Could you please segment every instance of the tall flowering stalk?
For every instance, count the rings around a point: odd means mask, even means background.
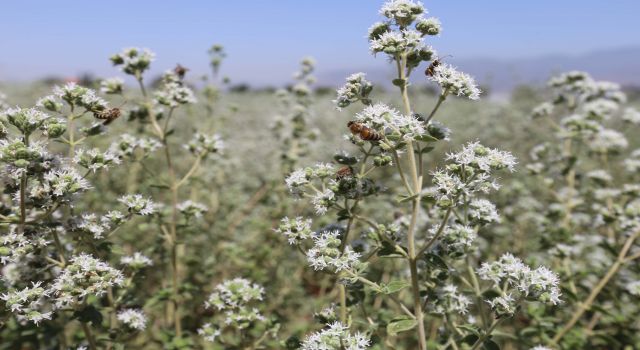
[[[135,48],[131,48],[111,57],[113,64],[120,67],[124,73],[134,76],[138,83],[143,97],[140,108],[144,113],[150,124],[150,132],[163,147],[165,162],[168,177],[166,187],[169,192],[169,216],[160,223],[160,229],[167,243],[170,254],[170,269],[172,293],[168,310],[172,320],[172,325],[177,338],[182,338],[182,320],[180,280],[180,263],[181,259],[179,246],[183,240],[178,231],[179,215],[181,211],[202,210],[199,204],[180,203],[180,190],[198,170],[202,162],[212,154],[219,153],[223,147],[223,143],[218,135],[210,135],[199,133],[194,134],[192,139],[184,148],[195,157],[188,171],[183,174],[178,174],[173,159],[175,151],[171,139],[173,125],[172,120],[176,111],[183,105],[195,103],[196,99],[194,93],[184,82],[186,70],[180,66],[173,70],[166,71],[163,75],[160,87],[152,94],[146,89],[143,77],[143,73],[149,68],[154,56],[150,51]]]
[[[385,344],[392,346],[398,334],[415,329],[417,348],[426,350],[428,340],[437,341],[427,334],[426,311],[438,315],[440,320],[432,320],[447,328],[446,346],[467,343],[472,349],[493,346],[492,334],[503,320],[513,316],[524,301],[556,304],[560,301],[557,276],[543,266],[533,270],[519,260],[507,254],[504,262],[494,268],[487,266],[476,271],[472,255],[480,228],[500,221],[494,204],[480,196],[500,187],[495,181],[495,173],[504,170],[514,171],[516,160],[510,153],[486,147],[472,141],[456,152],[449,153],[440,169],[426,173],[425,156],[449,136],[449,130],[435,120],[437,112],[447,98],[452,95],[477,100],[481,92],[472,78],[438,59],[435,51],[424,43],[425,39],[440,32],[440,23],[437,19],[423,17],[426,12],[421,3],[404,0],[385,2],[380,12],[386,20],[375,24],[368,30],[371,53],[385,55],[396,65],[397,77],[392,83],[400,89],[402,112],[382,103],[375,103],[371,95],[372,85],[362,72],[349,76],[344,86],[337,91],[336,105],[339,109],[361,103],[366,107],[345,124],[351,134],[346,138],[357,148],[358,156],[340,152],[333,158],[341,167],[323,163],[293,171],[285,180],[293,196],[310,199],[318,216],[335,211],[337,220],[346,223],[314,231],[312,220],[303,217],[283,219],[277,230],[304,253],[312,269],[334,273],[338,281],[339,324],[328,325],[327,333],[334,329],[348,330],[355,325],[356,310],[349,307],[355,297],[362,306],[363,324],[369,324],[369,332],[377,332],[378,323],[386,324]],[[431,111],[423,115],[413,110],[409,96],[409,78],[422,62],[428,62],[427,77],[442,88],[439,97]],[[372,176],[392,166],[401,190],[396,192],[396,210],[410,202],[407,212],[395,214],[395,220],[386,224],[384,211],[372,217],[365,214],[367,202],[390,200],[388,190]],[[387,306],[402,314],[391,318],[367,309],[366,298],[357,297],[356,291],[365,289],[377,299],[385,296]],[[468,324],[461,330],[455,315],[465,315],[472,306],[468,288],[476,300],[475,310],[481,316],[482,327]],[[487,301],[478,277],[495,282],[496,295]],[[391,263],[374,268],[374,262],[400,258],[407,264],[403,268]],[[367,348],[371,343],[365,335],[355,348]],[[379,280],[379,269],[390,275],[393,280]],[[353,239],[354,232],[367,228],[361,238]],[[464,290],[460,292],[454,282],[464,284]],[[405,346],[416,346],[411,340],[406,339]],[[333,348],[328,338],[322,346]],[[497,274],[484,273],[485,267]],[[345,333],[342,339],[354,339]],[[464,266],[459,273],[454,266]]]

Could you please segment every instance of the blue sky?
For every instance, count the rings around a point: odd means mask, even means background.
[[[159,56],[154,64],[156,72],[173,67],[178,61],[198,74],[208,72],[206,49],[213,43],[222,43],[229,54],[222,71],[236,81],[246,81],[257,85],[287,81],[300,58],[311,54],[318,62],[319,73],[340,70],[364,70],[385,64],[383,57],[374,58],[369,54],[365,36],[368,27],[380,18],[377,13],[382,1],[347,0],[193,1],[128,0],[86,1],[5,0],[0,3],[0,30],[1,35],[0,81],[30,79],[56,73],[63,76],[72,76],[82,72],[93,72],[101,76],[111,76],[119,74],[109,63],[107,57],[124,47],[135,46],[151,48]],[[640,31],[636,23],[640,8],[639,0],[434,0],[423,2],[431,14],[442,19],[444,32],[430,43],[440,52],[453,55],[457,58],[486,57],[507,58],[539,56],[549,54],[578,54],[595,50],[640,45]]]

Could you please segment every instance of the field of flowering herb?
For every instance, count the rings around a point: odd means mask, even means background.
[[[2,86],[0,121],[0,349],[301,349],[310,350],[419,349],[465,350],[526,349],[639,349],[640,337],[640,113],[616,83],[596,80],[586,72],[572,71],[551,77],[546,87],[508,103],[487,102],[474,79],[446,62],[430,44],[430,37],[441,34],[441,21],[427,15],[423,5],[413,0],[390,0],[379,9],[380,20],[368,29],[370,52],[393,67],[396,74],[386,90],[369,82],[366,72],[354,72],[331,95],[314,90],[314,59],[304,58],[289,88],[273,92],[230,93],[219,75],[228,54],[219,44],[209,50],[212,73],[205,85],[194,83],[186,66],[169,67],[157,83],[147,75],[156,55],[149,49],[127,48],[104,59],[122,73],[90,84]],[[431,96],[409,82],[426,81],[438,92]]]

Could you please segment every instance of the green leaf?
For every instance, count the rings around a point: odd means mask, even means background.
[[[438,141],[438,139],[432,136],[427,134],[422,134],[424,135],[419,135],[415,137],[416,142],[417,141],[424,142],[434,142]]]
[[[395,318],[388,323],[386,328],[388,333],[393,336],[397,335],[398,333],[408,331],[412,329],[417,326],[417,320],[406,317],[401,318]]]
[[[436,148],[433,146],[427,146],[423,148],[420,151],[420,153],[425,154],[430,152],[434,150]]]
[[[401,203],[409,201],[414,199],[417,198],[418,195],[417,194],[410,196],[402,195],[397,197],[396,201],[399,203]]]
[[[388,294],[392,294],[410,286],[411,285],[409,282],[400,280],[394,280],[382,286],[383,293]]]
[[[102,314],[92,305],[88,305],[83,308],[74,312],[73,317],[84,323],[91,323],[95,326],[99,326],[102,322],[103,318]]]
[[[483,343],[483,349],[488,350],[500,350],[500,346],[492,340],[485,340]]]
[[[443,258],[438,255],[432,253],[428,253],[424,255],[424,260],[429,266],[449,271],[449,268],[447,264],[444,260]]]
[[[475,343],[479,338],[479,336],[471,334],[466,336],[461,340],[461,343],[463,343],[471,345]]]
[[[478,327],[472,324],[464,324],[460,325],[457,325],[456,328],[467,331],[468,332],[477,336],[481,335],[480,334]]]

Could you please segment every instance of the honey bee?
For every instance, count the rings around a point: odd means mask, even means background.
[[[120,108],[114,107],[116,108],[111,108],[103,110],[104,111],[94,112],[93,114],[95,118],[99,119],[104,120],[103,125],[107,125],[114,121],[116,119],[120,117],[122,113],[121,112]]]
[[[452,55],[446,55],[448,56],[440,57],[439,57],[433,60],[431,64],[429,65],[425,71],[425,75],[431,77],[435,74],[435,69],[442,64],[442,59]]]
[[[174,69],[174,73],[181,79],[183,79],[185,75],[189,70],[189,69],[179,64],[178,63]]]
[[[363,140],[368,141],[379,141],[384,137],[380,133],[360,123],[354,121],[350,121],[346,124],[350,130],[352,134],[357,135]]]
[[[348,177],[352,177],[353,175],[353,169],[349,166],[342,166],[336,173],[336,180],[340,180]]]

